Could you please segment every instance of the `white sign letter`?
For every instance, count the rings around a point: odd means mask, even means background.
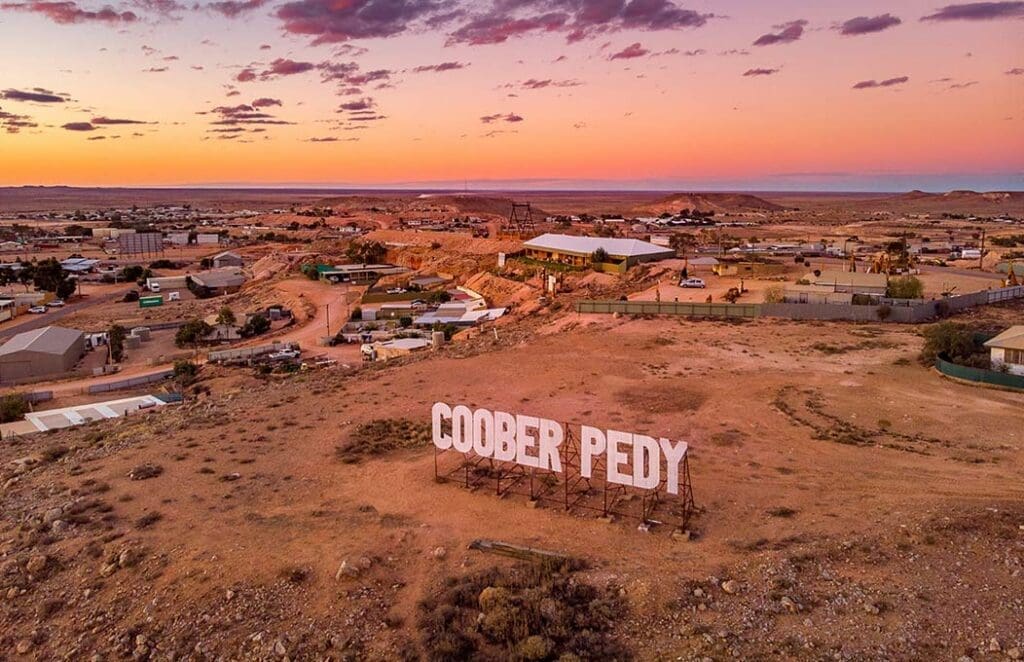
[[[666,459],[667,469],[667,480],[666,491],[671,494],[678,494],[679,466],[682,461],[686,456],[688,447],[687,443],[683,442],[677,442],[674,447],[669,439],[661,438],[659,442]]]
[[[514,461],[516,457],[515,429],[516,427],[515,417],[506,412],[496,411],[494,415],[495,440],[494,459],[499,461],[510,462]]]
[[[471,426],[472,422],[472,413],[469,408],[463,405],[458,405],[452,409],[452,445],[455,450],[462,453],[469,453],[473,446],[473,435]]]
[[[621,464],[627,461],[628,457],[626,453],[619,450],[619,444],[631,444],[632,440],[632,434],[614,430],[608,430],[607,435],[607,481],[613,483],[629,486],[632,486],[632,478],[629,476],[620,472],[619,468]]]
[[[593,466],[592,457],[604,454],[606,447],[606,442],[604,433],[599,429],[584,425],[581,428],[581,475],[585,478],[592,478]]]
[[[633,487],[644,489],[656,489],[660,481],[660,452],[658,442],[648,436],[638,434],[633,436]]]
[[[516,432],[517,444],[517,463],[527,466],[534,467],[539,467],[539,462],[538,457],[527,453],[527,449],[535,447],[535,438],[528,433],[527,428],[530,427],[536,429],[539,424],[537,417],[518,415],[516,417],[517,428]]]
[[[561,424],[547,419],[541,419],[539,429],[539,466],[556,472],[562,472],[559,449],[564,439],[564,433]]]
[[[450,406],[442,402],[436,402],[432,408],[432,432],[433,442],[436,447],[441,450],[448,450],[452,445],[452,436],[443,433],[443,420],[451,420],[452,411]]]
[[[476,453],[483,457],[491,457],[494,452],[494,422],[490,411],[483,409],[478,409],[473,414],[472,424],[473,426],[473,448]]]

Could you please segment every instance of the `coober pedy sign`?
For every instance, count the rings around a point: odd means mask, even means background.
[[[559,499],[568,510],[576,507],[652,521],[656,512],[684,526],[694,508],[688,465],[688,443],[587,425],[571,427],[550,419],[438,402],[432,406],[432,437],[435,448],[435,474],[439,480],[458,480],[468,487],[477,487],[492,479],[499,497],[511,492],[525,493],[534,501]],[[440,457],[453,453],[462,457],[455,467],[445,470],[440,466]],[[640,496],[639,511],[628,506],[637,492]],[[528,484],[529,492],[521,491]]]

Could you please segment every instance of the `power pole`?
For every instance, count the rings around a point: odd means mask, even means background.
[[[981,239],[981,245],[979,253],[979,270],[983,270],[983,262],[985,246],[986,232],[984,228],[982,228]]]

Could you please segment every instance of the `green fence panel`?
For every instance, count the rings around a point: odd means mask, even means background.
[[[935,367],[939,372],[955,378],[1013,389],[1024,390],[1024,377],[1007,373],[981,369],[956,364],[937,357]]]

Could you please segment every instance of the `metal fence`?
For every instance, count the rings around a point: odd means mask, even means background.
[[[207,357],[209,362],[230,361],[234,360],[252,358],[264,354],[288,348],[299,348],[298,343],[272,342],[274,343],[245,348],[211,351]]]
[[[771,317],[799,320],[922,323],[974,307],[1024,298],[1024,285],[983,291],[940,299],[899,305],[864,305],[797,303],[747,304],[662,302],[642,301],[580,301],[575,304],[578,313],[658,314],[697,317],[740,317],[744,318]]]
[[[1019,390],[1024,390],[1024,376],[958,365],[940,357],[936,359],[935,367],[941,373],[954,378],[980,383]]]
[[[87,393],[92,394],[102,393],[119,390],[128,389],[164,380],[172,377],[174,373],[174,369],[168,369],[163,371],[133,378],[128,378],[117,381],[91,385],[88,386]]]
[[[576,303],[576,310],[580,313],[607,313],[669,315],[701,317],[753,318],[759,316],[759,304],[699,303],[634,301],[594,301],[584,300]]]

